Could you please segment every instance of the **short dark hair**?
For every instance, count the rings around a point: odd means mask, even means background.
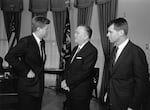
[[[108,28],[109,26],[114,24],[115,31],[116,30],[123,30],[125,35],[129,34],[128,33],[128,23],[126,19],[124,18],[119,18],[111,20],[108,24]]]
[[[89,39],[91,39],[93,31],[92,30],[90,26],[85,26],[85,28],[89,36]]]
[[[35,32],[38,27],[43,28],[45,25],[50,24],[50,20],[43,16],[35,16],[34,18],[33,16],[32,23],[32,31]]]

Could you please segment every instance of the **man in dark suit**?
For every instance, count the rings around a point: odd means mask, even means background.
[[[67,96],[67,110],[89,110],[90,99],[91,99],[93,87],[93,79],[94,73],[91,72],[94,67],[97,60],[97,50],[90,42],[90,41],[92,34],[92,30],[89,26],[85,26],[81,25],[82,26],[78,26],[75,32],[75,42],[77,45],[73,50],[71,54],[71,56],[67,63],[64,74],[64,79],[61,84],[61,87],[66,90],[68,91]]]
[[[43,96],[44,88],[44,73],[43,73],[45,61],[46,60],[45,47],[45,41],[42,39],[47,35],[48,25],[50,22],[51,21],[46,18],[41,16],[37,16],[32,19],[32,28],[33,34],[20,39],[16,46],[11,49],[10,50],[5,57],[5,59],[13,68],[18,77],[18,92],[19,102],[18,107],[19,105],[19,110],[41,110],[42,96]],[[39,44],[41,43],[42,45]]]
[[[108,31],[107,35],[111,43],[112,43],[118,48],[116,52],[115,57],[113,55],[110,59],[110,71],[109,76],[108,89],[105,95],[104,100],[108,105],[108,110],[141,110],[141,106],[143,102],[144,104],[144,99],[146,99],[146,94],[148,82],[148,65],[144,51],[138,46],[132,43],[127,36],[128,30],[128,24],[125,18],[118,18],[111,21],[108,27]]]

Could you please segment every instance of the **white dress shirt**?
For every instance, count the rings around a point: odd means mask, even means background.
[[[129,39],[126,39],[123,43],[118,46],[118,49],[116,55],[115,62],[116,62],[124,48],[127,44],[129,41]]]
[[[40,52],[40,56],[41,54],[42,56],[41,47],[40,41],[41,41],[35,34],[34,32],[33,35],[39,47]]]

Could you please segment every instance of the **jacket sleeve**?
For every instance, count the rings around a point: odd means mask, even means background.
[[[138,49],[138,53],[137,51],[136,55],[134,55],[134,59],[133,66],[134,64],[133,68],[134,67],[133,69],[134,73],[135,85],[134,92],[134,96],[132,100],[131,99],[131,104],[132,108],[134,108],[140,104],[143,103],[147,96],[147,92],[145,91],[147,91],[148,83],[149,78],[147,77],[149,76],[148,69],[148,64],[147,62],[145,53],[140,49]]]
[[[13,65],[13,67],[17,72],[18,73],[20,74],[18,75],[25,75],[22,73],[27,73],[29,71],[29,67],[27,66],[23,60],[24,60],[24,57],[26,53],[27,40],[25,39],[21,39],[17,44],[16,46],[9,50],[5,57],[5,59],[12,67]]]

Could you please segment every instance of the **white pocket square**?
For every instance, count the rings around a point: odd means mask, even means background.
[[[76,57],[76,59],[82,59],[82,57]]]

